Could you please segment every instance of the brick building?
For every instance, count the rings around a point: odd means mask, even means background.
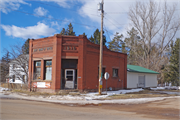
[[[53,92],[57,91],[61,89],[68,89],[89,90],[98,90],[98,84],[99,84],[98,80],[99,50],[99,45],[90,42],[86,37],[82,35],[76,36],[63,36],[56,34],[53,36],[34,40],[30,40],[29,47],[29,86],[31,82],[31,85],[36,88],[40,91]],[[117,52],[109,51],[104,45],[103,52],[103,72],[109,72],[110,76],[107,82],[107,88],[111,87],[113,89],[119,89],[126,88],[127,84],[127,54]],[[105,90],[106,82],[103,78],[103,87]]]

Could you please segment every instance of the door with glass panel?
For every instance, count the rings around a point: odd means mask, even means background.
[[[68,89],[74,89],[75,73],[75,70],[73,69],[65,69],[65,88]]]

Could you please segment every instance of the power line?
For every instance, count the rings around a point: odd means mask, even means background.
[[[118,29],[119,29],[116,25],[105,17],[103,17],[107,20]],[[126,24],[122,24],[120,25],[124,25]]]
[[[116,25],[126,25],[124,24],[118,24],[120,23],[115,20],[116,19],[112,19],[112,17],[108,14],[107,13],[105,14],[109,16],[109,18],[110,18],[117,23],[119,23]]]
[[[110,40],[111,40],[110,36],[109,35],[107,29],[106,31],[105,23],[104,25],[105,29],[104,29],[106,32]]]
[[[112,14],[127,14],[129,12],[107,12],[105,13]]]
[[[126,14],[130,12],[128,12],[105,12],[108,14]],[[175,11],[176,11],[180,10],[180,9],[175,9]],[[164,12],[164,10],[163,10],[160,12]],[[172,9],[171,11],[173,11]]]
[[[34,16],[43,17],[44,18],[56,20],[58,21],[69,22],[80,25],[85,26],[96,28],[98,27],[90,25],[74,22],[72,22],[67,20],[63,20],[55,18],[43,16],[35,14],[22,11],[12,9],[3,7],[0,7],[0,8],[12,10],[13,11],[22,13]]]

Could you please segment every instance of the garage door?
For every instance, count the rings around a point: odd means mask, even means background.
[[[139,76],[138,87],[145,87],[145,76]]]

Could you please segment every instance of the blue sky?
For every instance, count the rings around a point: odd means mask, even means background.
[[[4,48],[9,49],[12,45],[17,44],[21,45],[29,38],[35,38],[33,39],[40,38],[50,36],[61,32],[62,28],[67,28],[67,25],[71,22],[73,26],[75,32],[77,36],[85,32],[89,38],[98,27],[100,30],[100,22],[101,20],[100,13],[97,9],[97,4],[102,0],[2,0],[0,1],[1,21],[1,30],[0,34],[1,38],[1,53],[0,57],[2,57]],[[127,30],[131,26],[129,25],[128,12],[129,8],[135,3],[135,0],[104,0],[105,3],[104,6],[105,13],[104,18],[104,27],[108,32],[104,31],[108,42],[112,39],[114,33],[117,32],[121,33],[125,35]],[[167,0],[170,5],[175,2],[179,4],[179,0]]]

